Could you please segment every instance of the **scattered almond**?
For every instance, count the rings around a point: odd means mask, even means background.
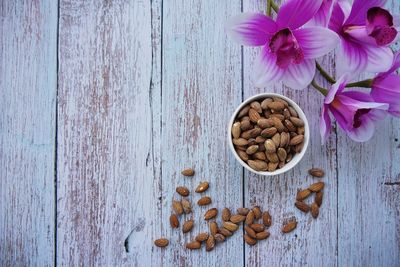
[[[314,176],[315,177],[321,178],[323,177],[325,173],[323,172],[325,171],[319,168],[313,168],[308,171],[310,175]]]
[[[319,214],[319,208],[317,204],[316,203],[312,203],[311,206],[311,214],[313,218],[317,218]]]
[[[186,168],[188,169],[184,169],[181,173],[182,175],[187,176],[194,176],[195,172],[194,169],[190,168]]]
[[[200,183],[197,187],[195,191],[197,193],[201,193],[206,191],[209,187],[209,183],[206,181],[202,181],[204,182],[200,182]]]
[[[208,252],[214,249],[215,245],[215,240],[213,235],[209,235],[209,236],[206,242],[206,251]]]
[[[247,234],[248,235],[253,238],[256,239],[256,233],[250,226],[246,225],[245,224],[244,229]]]
[[[246,234],[245,233],[244,238],[245,241],[248,245],[252,246],[256,244],[257,242],[257,240],[252,238]]]
[[[231,222],[224,222],[222,223],[223,227],[232,232],[236,231],[237,230],[239,226],[238,225]]]
[[[303,189],[305,190],[302,190],[297,193],[296,200],[301,201],[307,198],[311,193],[312,192],[308,189]]]
[[[211,235],[213,235],[217,234],[219,230],[218,225],[215,221],[211,222],[210,222],[209,226]]]
[[[284,225],[283,224],[282,231],[284,233],[288,233],[294,230],[297,226],[297,221],[295,220],[291,220],[293,221],[290,221]]]
[[[182,230],[183,233],[187,233],[187,232],[191,231],[194,225],[194,221],[193,220],[189,220],[187,221],[186,221],[183,223]]]
[[[262,240],[267,239],[270,235],[271,234],[267,231],[263,231],[258,233],[257,233],[255,238],[258,240]]]
[[[228,237],[232,236],[232,232],[225,228],[221,228],[219,229],[219,233],[220,233],[226,237]]]
[[[209,209],[208,212],[207,210],[204,216],[205,221],[206,220],[209,220],[217,216],[218,212],[219,211],[215,208],[211,208],[213,209]]]
[[[187,196],[191,193],[190,192],[187,187],[183,186],[179,186],[176,188],[176,192],[182,196],[186,197]]]
[[[186,244],[186,248],[189,249],[193,250],[196,249],[200,249],[201,245],[202,244],[198,241],[193,241],[191,242]]]
[[[261,232],[265,230],[265,226],[262,224],[251,224],[250,227],[256,232]]]
[[[229,209],[228,208],[224,208],[222,211],[222,220],[225,221],[229,221],[231,216],[231,213]]]
[[[324,187],[324,182],[318,182],[316,183],[315,183],[309,186],[309,190],[313,192],[317,192],[321,191]]]
[[[254,211],[254,207],[253,210],[250,210],[247,215],[245,219],[245,224],[249,225],[253,224],[255,216]]]
[[[248,208],[238,208],[237,211],[238,214],[245,216],[248,214],[249,210]]]
[[[220,242],[224,242],[225,240],[225,236],[221,234],[218,233],[214,235],[214,237],[215,241]]]
[[[230,218],[230,221],[236,224],[242,222],[246,219],[246,216],[238,214],[234,215],[233,214]]]
[[[169,240],[165,238],[159,238],[161,239],[156,239],[154,242],[154,244],[158,247],[164,247],[168,246],[169,242]]]
[[[315,198],[315,203],[320,207],[322,205],[323,197],[323,193],[324,192],[320,191],[316,193]]]
[[[172,228],[179,228],[179,221],[177,216],[175,215],[177,214],[171,214],[170,219],[169,217],[170,224]]]
[[[207,240],[209,236],[209,234],[205,232],[201,233],[200,233],[196,236],[195,240],[199,242],[202,242]]]
[[[211,198],[207,196],[203,196],[203,197],[199,199],[197,203],[199,206],[203,206],[208,205],[211,203],[212,203],[212,199]]]
[[[309,212],[310,208],[307,204],[301,201],[296,201],[295,204],[296,207],[300,210],[306,213]]]
[[[254,218],[257,220],[261,218],[262,214],[261,210],[259,206],[255,206],[252,210],[254,214]]]
[[[272,219],[270,213],[268,211],[264,211],[266,212],[263,212],[262,216],[263,222],[266,227],[270,227],[272,224]]]
[[[183,208],[183,207],[180,201],[174,200],[173,199],[172,206],[173,209],[177,215],[182,215],[184,211]]]
[[[190,214],[192,211],[192,209],[190,201],[186,199],[182,199],[181,201],[183,209],[185,214]]]

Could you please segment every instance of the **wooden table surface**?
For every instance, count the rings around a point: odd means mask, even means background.
[[[265,11],[264,0],[117,0],[113,1],[87,0],[2,0],[0,9],[0,266],[300,266],[400,266],[400,121],[388,118],[381,122],[372,140],[362,144],[353,142],[340,131],[334,131],[325,147],[320,145],[318,122],[323,98],[310,87],[300,91],[294,91],[281,85],[265,89],[255,88],[251,81],[252,63],[259,50],[251,48],[242,48],[227,38],[223,24],[230,17],[244,11]],[[266,91],[284,94],[298,102],[308,116],[311,129],[311,142],[305,157],[297,167],[285,174],[273,177],[261,177],[244,170],[229,151],[226,139],[226,126],[232,112],[247,97]],[[196,208],[194,232],[185,235],[168,227],[174,189],[178,184],[194,188],[202,179],[210,182],[209,194],[216,208],[259,205],[271,213],[274,221],[269,239],[251,248],[244,243],[240,232],[211,252],[185,250],[183,245],[208,226],[200,217],[206,208]],[[302,214],[293,205],[296,192],[314,181],[306,172],[312,165],[326,170],[324,202],[318,220]],[[295,215],[300,223],[292,234],[282,235],[280,229],[283,220]],[[161,236],[169,237],[171,244],[165,249],[154,247],[153,240]],[[334,53],[319,60],[333,75]],[[198,173],[192,178],[181,177],[180,170],[192,165]],[[387,5],[396,13],[400,12],[399,0],[390,0]],[[197,201],[197,194],[190,198]]]

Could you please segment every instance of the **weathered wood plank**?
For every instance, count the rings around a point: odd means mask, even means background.
[[[253,48],[245,47],[244,52],[244,97],[247,98],[253,95],[264,92],[275,92],[285,95],[297,102],[305,113],[309,121],[311,133],[309,148],[300,164],[286,174],[272,177],[264,177],[245,172],[245,205],[250,206],[257,204],[264,209],[268,209],[273,217],[273,225],[270,230],[271,234],[270,238],[252,247],[246,245],[245,250],[246,254],[245,259],[248,266],[337,266],[337,213],[336,148],[335,134],[330,139],[326,146],[321,146],[318,124],[323,97],[311,87],[296,91],[279,84],[272,88],[255,88],[251,80],[251,76],[254,59],[259,51]],[[310,214],[304,214],[294,207],[295,197],[298,189],[306,187],[317,180],[307,175],[307,170],[313,166],[322,168],[326,170],[326,176],[324,180],[326,184],[324,201],[318,219],[314,220]],[[281,232],[282,221],[293,216],[297,217],[298,227],[294,232],[284,235]],[[264,12],[266,8],[265,1],[244,2],[244,12]],[[332,73],[332,56],[319,61]]]
[[[0,266],[52,266],[54,261],[54,229],[55,225],[54,214],[54,174],[55,140],[55,105],[57,85],[57,55],[57,1],[2,1],[0,5],[0,61],[0,221]]]
[[[241,100],[241,49],[227,38],[223,26],[228,16],[240,12],[242,1],[219,1],[175,0],[163,2],[163,34],[162,109],[162,177],[163,203],[162,224],[167,225],[171,209],[171,198],[178,197],[174,193],[176,185],[185,185],[192,189],[201,181],[206,180],[210,182],[210,188],[207,192],[213,199],[212,207],[195,208],[194,218],[196,225],[191,234],[182,235],[181,230],[172,230],[167,226],[161,233],[170,237],[171,243],[164,255],[163,263],[168,266],[243,266],[242,236],[238,233],[209,253],[205,252],[204,248],[200,251],[186,251],[183,244],[194,238],[197,233],[208,230],[208,224],[202,219],[204,213],[208,208],[215,207],[221,209],[226,206],[236,208],[242,205],[242,169],[230,153],[226,140],[227,120]],[[187,166],[193,166],[198,173],[192,178],[185,178],[180,175],[180,170]],[[199,198],[199,194],[192,192],[190,199],[195,203]]]
[[[151,137],[159,135],[159,110],[151,105],[159,103],[159,82],[156,74],[152,73],[152,37],[151,13],[160,14],[160,9],[151,11],[151,1],[94,1],[60,1],[60,66],[59,79],[58,182],[59,200],[57,204],[59,213],[58,218],[57,262],[61,265],[86,266],[140,266],[152,260],[155,266],[161,259],[152,257],[153,246],[151,239],[159,226],[154,226],[159,215],[159,162],[155,162],[154,157],[158,152],[159,141]],[[157,45],[161,41],[155,37],[153,44]],[[153,34],[157,35],[158,31],[154,29]],[[153,54],[161,53],[154,50]]]

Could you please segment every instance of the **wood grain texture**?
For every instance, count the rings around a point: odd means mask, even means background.
[[[241,60],[240,47],[230,41],[224,32],[224,24],[228,15],[240,12],[240,1],[221,1],[173,0],[163,2],[163,33],[162,106],[162,187],[164,195],[162,224],[167,226],[171,208],[171,199],[178,196],[174,192],[176,185],[183,185],[194,189],[200,181],[210,181],[210,189],[204,194],[212,197],[213,203],[208,207],[196,207],[193,216],[196,226],[190,234],[182,235],[181,231],[171,230],[168,226],[163,233],[170,237],[172,243],[167,249],[162,263],[167,266],[243,266],[243,242],[240,234],[235,235],[211,252],[206,252],[204,248],[200,251],[186,251],[183,244],[193,239],[197,233],[208,230],[208,224],[202,219],[205,211],[213,206],[221,209],[225,207],[236,208],[242,205],[242,169],[230,153],[226,140],[227,123],[232,113],[241,100]],[[185,178],[180,175],[180,170],[187,166],[196,168],[197,174],[192,178]],[[192,192],[189,198],[195,203],[200,198],[200,194]]]
[[[57,263],[61,265],[82,266],[138,266],[151,260],[157,265],[158,258],[151,258],[153,247],[151,240],[154,230],[153,224],[159,216],[157,209],[159,193],[156,165],[153,160],[153,149],[159,143],[152,143],[153,126],[152,99],[158,88],[152,84],[152,50],[151,1],[94,1],[60,1],[60,46],[59,51],[60,65],[59,78],[58,181],[58,222]],[[125,243],[127,236],[134,236],[135,242]]]
[[[336,146],[335,135],[333,134],[326,146],[322,146],[318,127],[320,110],[322,105],[323,96],[311,87],[296,91],[279,84],[271,88],[256,88],[252,81],[252,69],[254,60],[260,50],[249,47],[244,47],[244,99],[256,94],[266,92],[273,92],[282,94],[294,100],[303,110],[309,120],[310,128],[310,143],[307,151],[301,162],[293,169],[285,174],[271,177],[257,176],[245,170],[245,205],[250,206],[257,204],[271,213],[273,224],[270,229],[271,235],[268,240],[260,242],[255,247],[245,246],[245,258],[247,266],[337,266],[337,213]],[[326,184],[325,195],[318,219],[313,219],[309,213],[305,214],[298,210],[294,205],[297,190],[306,188],[318,179],[310,177],[307,172],[310,167],[319,167],[326,170],[326,176],[323,180]],[[263,12],[266,8],[265,1],[245,1],[243,8],[243,12]],[[289,234],[282,234],[281,229],[283,222],[296,216],[298,223],[296,230]],[[329,56],[318,60],[333,74],[332,62],[334,57]],[[313,196],[305,202],[312,203]]]
[[[55,227],[54,210],[55,203],[54,194],[55,120],[55,105],[57,85],[56,80],[57,1],[2,1],[0,7],[0,123],[0,266],[52,266],[54,261],[54,231]]]

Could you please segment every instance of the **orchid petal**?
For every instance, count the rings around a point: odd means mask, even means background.
[[[281,80],[284,73],[284,69],[278,67],[276,63],[277,59],[276,55],[270,53],[267,47],[263,47],[259,56],[255,61],[254,66],[253,78],[254,82],[257,87],[265,87],[269,85],[272,85]]]
[[[318,26],[327,27],[329,21],[331,16],[333,7],[336,0],[325,0],[327,1],[323,1],[323,2],[319,9],[312,19],[305,25],[309,26]]]
[[[307,87],[311,82],[315,74],[316,65],[314,60],[304,60],[302,63],[290,65],[285,71],[283,76],[284,84],[293,89],[303,89]]]
[[[379,76],[385,76],[390,74],[396,71],[397,71],[398,68],[400,68],[400,51],[397,51],[394,55],[394,57],[392,65],[390,69],[386,72],[380,73]]]
[[[400,117],[400,76],[392,74],[384,77],[375,78],[372,86],[371,95],[374,100],[378,102],[388,103],[389,107],[388,112],[396,117]]]
[[[303,51],[304,57],[306,59],[311,59],[315,58],[320,57],[328,53],[336,47],[340,40],[337,34],[330,30],[325,28],[319,27],[309,27],[307,28],[298,29],[293,32],[300,46]]]
[[[254,13],[244,13],[232,18],[227,22],[226,27],[228,33],[231,38],[237,42],[243,45],[254,46],[258,46],[265,45],[269,39],[277,30],[277,26],[275,22],[270,18],[262,14]]]
[[[348,27],[345,32],[350,36],[352,37],[352,40],[360,44],[360,45],[367,44],[376,46],[377,44],[376,40],[372,37],[368,35],[367,31],[366,26],[351,26],[353,27]]]
[[[338,33],[341,33],[341,30],[345,20],[351,9],[351,8],[350,4],[346,1],[338,1],[333,5],[332,14],[328,24],[328,28]]]
[[[349,79],[347,75],[342,75],[336,82],[336,83],[332,85],[325,98],[324,103],[326,104],[330,104],[334,99],[337,93],[341,93],[344,89],[346,84],[347,84],[348,79]]]
[[[287,0],[281,7],[278,13],[277,20],[276,20],[279,29],[285,28],[289,28],[293,30],[298,28],[302,26],[312,18],[318,10],[322,4],[322,0]]]
[[[351,73],[354,75],[360,72],[364,71],[367,65],[368,57],[366,52],[362,46],[358,44],[354,43],[341,39],[341,44],[337,52],[337,62],[336,66],[338,75],[342,75],[345,73]]]
[[[331,119],[329,115],[327,106],[323,104],[321,116],[319,124],[320,131],[322,144],[323,143],[325,143],[331,130]]]
[[[337,96],[341,103],[346,106],[350,107],[354,107],[356,109],[376,109],[387,110],[389,106],[389,105],[385,103],[371,102],[373,101],[371,97],[367,94],[362,92],[352,91],[348,91],[350,92],[344,92],[339,96]]]
[[[366,21],[367,17],[367,13],[370,8],[375,7],[381,7],[385,6],[386,0],[367,0],[369,1],[361,0],[354,0],[350,14],[347,20],[346,19],[346,24],[355,25],[364,25]]]
[[[368,55],[368,59],[365,71],[370,72],[384,72],[390,69],[392,65],[394,56],[392,50],[388,47],[382,47],[370,46],[368,45],[363,47]]]
[[[360,127],[356,128],[352,128],[351,130],[346,131],[347,135],[354,141],[359,142],[365,142],[371,139],[374,133],[375,129],[375,125],[373,121],[367,118],[363,118],[363,121]]]

